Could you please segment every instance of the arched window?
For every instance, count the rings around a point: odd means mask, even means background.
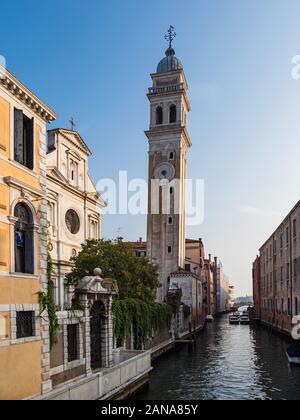
[[[27,206],[22,203],[18,203],[15,208],[14,215],[17,220],[15,226],[15,272],[19,273],[34,274],[34,241],[33,237],[32,216],[31,212]]]
[[[163,124],[163,110],[161,106],[159,106],[158,108],[157,106],[156,113],[156,124],[159,125]]]
[[[71,160],[70,167],[70,179],[72,183],[77,184],[77,164],[72,161]]]
[[[177,119],[177,114],[176,105],[171,105],[170,108],[170,123],[176,123]]]

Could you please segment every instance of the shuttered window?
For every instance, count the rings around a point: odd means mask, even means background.
[[[33,169],[34,165],[34,119],[29,118],[23,114],[22,110],[15,109],[14,112],[14,159],[19,163],[25,166],[30,169]]]

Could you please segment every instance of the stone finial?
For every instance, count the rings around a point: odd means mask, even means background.
[[[94,273],[95,276],[100,277],[101,277],[102,271],[100,268],[95,268],[93,273]]]
[[[102,270],[99,268],[95,268],[93,272],[94,276],[87,276],[80,280],[77,286],[77,291],[92,293],[106,293],[109,291],[102,286],[103,279],[101,278]]]

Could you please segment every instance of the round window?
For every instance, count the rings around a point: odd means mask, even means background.
[[[80,229],[80,222],[78,214],[73,210],[68,210],[66,214],[65,219],[66,225],[69,231],[74,235],[78,233]]]

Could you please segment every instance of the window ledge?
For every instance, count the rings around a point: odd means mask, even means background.
[[[32,169],[32,170],[12,159],[9,159],[4,156],[1,156],[2,159],[7,161],[12,165],[22,170],[30,175],[35,177],[38,178],[39,176],[37,172],[37,168]]]
[[[16,345],[20,345],[25,344],[37,342],[41,341],[41,336],[33,336],[35,337],[31,337],[20,339],[12,339],[5,341],[6,340],[0,341],[0,348],[3,347],[7,347]]]
[[[11,272],[8,274],[12,277],[17,278],[21,278],[32,279],[39,280],[39,277],[41,276],[32,274],[20,273]]]

